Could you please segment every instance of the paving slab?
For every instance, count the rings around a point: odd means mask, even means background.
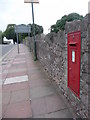
[[[28,88],[29,90],[28,86],[29,88],[28,82],[23,82],[14,84],[10,85],[12,84],[4,85],[2,87],[3,94],[4,93],[8,91],[9,92],[21,90],[26,89]]]
[[[9,90],[11,86],[10,84],[6,85],[2,85],[2,93],[6,93],[7,91],[10,92],[10,90]]]
[[[31,108],[30,101],[21,101],[23,102],[14,103],[16,104],[11,104],[8,106],[6,111],[5,114],[4,118],[31,118],[32,117],[32,113]]]
[[[17,57],[17,58],[14,59],[14,63],[16,61],[22,61],[20,60],[25,61],[27,60],[25,58],[22,58],[22,59]]]
[[[48,115],[49,113],[51,117],[52,114],[50,113],[55,113],[56,115],[56,111],[61,111],[65,109],[67,109],[67,107],[63,101],[64,100],[60,99],[60,97],[58,95],[54,94],[53,95],[49,95],[49,96],[42,97],[35,99],[32,100],[31,105],[32,105],[33,117],[38,117],[39,119],[39,115],[41,118],[42,116],[47,114]],[[43,117],[45,118],[46,116]]]
[[[6,110],[7,110],[7,106],[9,105],[6,104],[1,105],[3,106],[2,109],[2,117],[4,118]]]
[[[4,92],[2,90],[2,104],[9,104],[10,102],[11,96],[11,92],[10,91]]]
[[[20,90],[14,91],[12,92],[11,97],[10,103],[14,103],[18,102],[25,101],[29,100],[29,90],[27,89],[22,89],[24,90]]]
[[[52,94],[54,95],[50,95],[46,97],[46,100],[47,112],[50,113],[61,110],[67,108],[67,107],[64,102],[57,94]]]
[[[47,79],[46,75],[41,72],[37,73],[38,72],[33,72],[35,73],[30,75],[31,79],[32,80],[43,79]]]
[[[34,88],[38,87],[42,86],[40,87],[46,86],[52,83],[49,83],[51,82],[46,80],[48,79],[38,79],[36,80],[30,80],[30,83],[29,81],[30,88]]]
[[[40,115],[43,115],[47,113],[46,104],[45,97],[43,97],[41,98],[32,100],[31,105],[32,105],[32,109],[33,117]]]
[[[6,73],[16,73],[23,72],[27,72],[27,69],[25,68],[21,69],[23,68],[19,68],[17,69],[13,69],[15,70],[11,69]]]
[[[22,64],[20,63],[24,64],[27,62],[23,60],[22,62],[20,58],[19,60],[15,60],[13,63],[13,65],[16,64],[14,65]]]
[[[32,74],[35,74],[35,70],[38,74],[39,73],[41,72],[40,67],[39,69],[35,68],[37,69],[27,69],[28,73],[28,75],[30,78]]]
[[[13,64],[11,68],[13,67],[15,70],[15,66],[17,68],[22,68],[26,67],[26,63],[20,63],[16,64]]]
[[[27,71],[23,71],[19,72],[15,72],[9,73],[7,74],[7,78],[15,77],[18,76],[16,77],[20,76],[24,76],[27,75]],[[3,76],[3,78],[4,78],[4,77]]]
[[[51,85],[47,85],[49,86],[42,86],[34,88],[31,88],[30,91],[30,98],[33,99],[43,97],[49,95],[57,93],[56,92],[53,88],[53,86]]]
[[[10,89],[9,87],[10,91],[16,91],[29,89],[29,87],[28,82],[21,82],[14,84],[10,85]],[[7,85],[6,84],[6,86],[7,86]]]
[[[22,71],[22,68],[18,67],[11,67],[9,71],[10,72],[18,72]],[[27,69],[23,67],[23,70],[25,70]]]
[[[5,74],[0,74],[0,78],[3,80],[5,80],[7,77],[7,73],[3,73]]]

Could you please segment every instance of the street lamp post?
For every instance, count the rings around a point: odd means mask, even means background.
[[[32,9],[32,15],[33,27],[33,31],[34,43],[34,59],[36,62],[37,58],[37,50],[36,46],[35,33],[35,29],[34,16],[34,10],[33,3],[39,3],[39,1],[37,0],[24,0],[24,3],[31,3]]]
[[[33,26],[33,31],[34,43],[34,59],[36,62],[37,58],[37,52],[36,45],[35,34],[35,30],[34,17],[34,11],[33,6],[33,2],[31,3],[32,9],[32,14]]]

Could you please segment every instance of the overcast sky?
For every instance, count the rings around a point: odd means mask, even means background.
[[[80,14],[81,15],[85,16],[88,12],[88,4],[89,0],[39,0],[39,4],[34,4],[34,9],[35,23],[43,26],[44,30],[44,33],[48,33],[48,29],[49,29],[51,25],[55,24],[57,20],[61,18],[62,16],[66,14],[67,15],[73,12],[76,12]],[[0,0],[0,30],[4,31],[6,28],[8,24],[13,24],[13,23],[18,25],[19,24],[27,24],[32,23],[32,19],[31,4],[29,3],[24,3],[24,0]]]

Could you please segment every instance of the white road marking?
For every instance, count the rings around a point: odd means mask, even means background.
[[[28,76],[26,74],[25,76],[21,76],[17,77],[7,78],[4,83],[6,86],[6,84],[10,84],[15,83],[28,81]]]

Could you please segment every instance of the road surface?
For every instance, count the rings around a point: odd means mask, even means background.
[[[0,45],[0,58],[9,52],[15,45],[13,44],[9,45]]]

